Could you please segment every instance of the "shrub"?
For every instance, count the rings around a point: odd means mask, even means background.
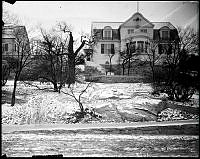
[[[85,66],[85,74],[90,75],[88,76],[97,75],[103,75],[103,73],[95,67],[91,66]]]
[[[128,76],[116,75],[112,76],[111,74],[111,76],[109,75],[105,76],[107,75],[101,75],[97,76],[86,76],[85,80],[88,82],[92,82],[107,83],[135,83],[143,82],[145,83],[150,81],[148,81],[143,77],[138,75],[136,76]]]

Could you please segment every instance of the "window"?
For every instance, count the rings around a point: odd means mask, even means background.
[[[101,44],[101,54],[104,54],[104,44]]]
[[[115,52],[114,48],[114,44],[101,44],[101,54],[114,54]]]
[[[8,44],[6,43],[4,44],[2,44],[2,50],[3,52],[7,52],[8,50]]]
[[[144,33],[147,33],[147,29],[141,29],[140,31]]]
[[[130,34],[134,33],[134,29],[128,29],[128,34]]]
[[[137,43],[137,47],[139,51],[143,52],[144,48],[144,42],[142,41],[138,41]]]
[[[164,40],[168,40],[169,38],[169,31],[162,31],[162,39]]]
[[[148,48],[149,43],[147,42],[145,42],[145,51],[147,54]]]
[[[103,33],[103,39],[106,40],[111,40],[112,38],[112,28],[108,26],[104,28]]]
[[[131,42],[130,45],[130,49],[131,53],[134,53],[136,48],[136,42],[134,41],[135,42]]]
[[[111,40],[112,39],[111,32],[110,30],[105,30],[104,33],[104,37],[102,37],[106,40]]]

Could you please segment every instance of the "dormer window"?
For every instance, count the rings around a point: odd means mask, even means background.
[[[168,40],[169,38],[169,31],[165,31],[167,30],[163,31],[162,30],[161,37],[163,40]]]
[[[147,33],[147,29],[141,29],[140,31],[143,33]]]
[[[8,43],[4,43],[6,44],[2,44],[2,51],[4,52],[8,52]]]
[[[164,28],[163,26],[160,30],[161,39],[164,40],[169,40],[170,36],[170,30],[166,25]]]
[[[128,34],[133,34],[134,33],[134,29],[128,29]]]
[[[104,26],[103,35],[103,39],[106,40],[111,40],[112,38],[112,28],[110,26],[106,26],[105,28]]]

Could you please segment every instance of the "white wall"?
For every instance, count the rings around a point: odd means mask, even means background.
[[[133,17],[132,17],[122,25],[120,29],[121,43],[121,51],[125,49],[126,45],[126,43],[129,41],[126,39],[131,39],[133,41],[147,41],[147,39],[153,39],[153,25],[151,24],[139,14],[134,14]],[[130,34],[128,34],[128,29],[134,29],[134,33]],[[133,20],[137,18],[137,17],[142,20],[138,23],[135,21]],[[140,29],[147,29],[147,33],[141,32]],[[138,28],[136,28],[136,24],[137,25],[141,26]]]
[[[105,64],[106,61],[110,62],[109,61],[109,56],[105,54],[101,54],[101,44],[114,44],[115,50],[115,54],[112,58],[112,64],[118,64],[119,62],[119,56],[120,42],[114,41],[99,41],[97,45],[96,44],[95,49],[93,53],[92,61],[96,63],[97,64]]]

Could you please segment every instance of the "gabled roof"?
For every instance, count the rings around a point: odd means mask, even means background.
[[[170,28],[168,29],[177,29],[169,22],[151,22],[154,24],[154,28],[152,29],[159,29],[166,26]]]
[[[170,28],[168,29],[177,29],[169,22],[151,22],[142,15],[141,13],[137,12],[133,14],[129,19],[124,22],[92,22],[92,29],[104,29],[105,26],[109,26],[113,29],[118,29],[130,20],[136,15],[140,15],[146,22],[153,26],[153,29],[159,29],[166,26]]]
[[[147,22],[153,26],[152,22],[151,22],[142,15],[141,13],[137,12],[133,14],[129,19],[124,22],[122,22],[124,23],[119,26],[121,27],[122,26],[130,20],[136,15],[138,14],[139,15]]]
[[[25,33],[25,35],[26,33],[27,35],[25,26],[21,26],[9,24],[5,24],[2,28],[2,39],[10,39],[15,38],[14,33],[14,29],[21,29],[23,30],[19,30],[21,31]]]
[[[109,26],[113,29],[118,29],[119,27],[123,22],[92,22],[92,29],[104,29],[105,26]]]

